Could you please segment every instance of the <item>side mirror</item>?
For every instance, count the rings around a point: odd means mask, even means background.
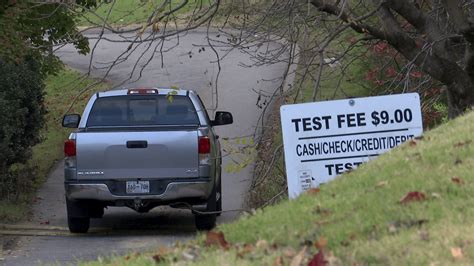
[[[211,122],[212,126],[226,125],[234,123],[233,122],[233,117],[231,113],[229,112],[225,112],[217,111],[215,115],[215,119]]]
[[[62,122],[62,126],[68,128],[77,128],[79,124],[81,118],[80,115],[76,114],[70,114],[64,116]]]

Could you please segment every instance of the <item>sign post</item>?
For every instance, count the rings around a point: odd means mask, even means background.
[[[361,164],[395,147],[408,140],[421,135],[423,130],[419,95],[414,93],[371,97],[287,105],[282,106],[280,110],[283,135],[284,151],[289,194],[289,198],[294,198],[304,191],[333,179],[344,172],[355,168]]]

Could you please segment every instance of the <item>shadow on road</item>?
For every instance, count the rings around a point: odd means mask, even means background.
[[[144,234],[151,235],[185,235],[189,236],[189,235],[197,232],[194,223],[194,217],[190,211],[179,210],[162,207],[156,208],[148,213],[137,213],[134,211],[129,209],[109,207],[109,209],[105,211],[104,217],[100,219],[91,219],[91,226],[90,231],[91,235],[103,234],[124,235],[140,235]]]

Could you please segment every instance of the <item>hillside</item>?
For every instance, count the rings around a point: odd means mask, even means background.
[[[474,190],[474,111],[427,133],[419,140],[410,142],[362,166],[355,171],[345,174],[318,190],[313,190],[293,201],[284,201],[277,205],[260,210],[256,214],[246,216],[236,222],[222,225],[215,230],[223,232],[220,236],[214,232],[208,235],[204,234],[193,243],[177,244],[174,248],[120,258],[112,258],[100,262],[116,265],[153,265],[157,262],[164,263],[196,263],[200,265],[242,264],[259,265],[266,263],[272,265],[285,265],[294,262],[304,265],[314,258],[313,262],[325,260],[337,265],[361,264],[422,265],[430,264],[443,265],[455,263],[470,264],[474,263],[474,211],[472,207]],[[96,265],[96,263],[88,263],[84,265]]]

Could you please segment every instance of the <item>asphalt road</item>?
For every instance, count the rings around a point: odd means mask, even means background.
[[[91,234],[66,236],[62,235],[65,231],[58,236],[24,236],[19,238],[14,249],[6,251],[4,263],[8,265],[35,265],[39,263],[57,263],[62,264],[73,263],[78,260],[93,260],[100,256],[107,256],[135,251],[143,251],[189,239],[196,234],[193,215],[188,211],[160,207],[146,214],[139,214],[126,208],[107,208],[103,219],[92,219]],[[195,31],[163,44],[163,53],[159,52],[161,46],[152,43],[150,50],[146,51],[147,45],[139,46],[136,50],[113,67],[105,79],[116,86],[125,82],[124,87],[139,86],[174,86],[197,90],[208,108],[215,106],[216,95],[212,92],[218,70],[215,53],[208,47],[205,31]],[[222,68],[218,84],[218,110],[233,112],[235,124],[216,128],[217,133],[223,138],[236,138],[254,134],[262,110],[257,105],[258,94],[254,91],[262,91],[270,95],[280,84],[286,67],[285,63],[250,67],[242,66],[253,64],[252,54],[257,54],[252,47],[244,52],[226,47],[221,47],[216,50],[223,57],[220,62]],[[47,228],[52,226],[67,227],[64,197],[62,162],[50,174],[48,180],[39,192],[30,224]],[[228,210],[245,208],[245,195],[248,189],[253,167],[251,165],[237,173],[223,173],[223,209]],[[97,45],[92,62],[91,75],[97,78],[102,78],[113,61],[129,47],[130,43],[102,41]],[[70,45],[57,51],[57,55],[69,66],[86,73],[89,69],[90,55],[86,56],[79,55]],[[218,218],[218,223],[230,221],[238,216],[239,212],[227,212]],[[277,48],[279,44],[271,43],[258,48],[260,53]],[[154,57],[139,78],[138,72],[153,53]],[[239,157],[235,155],[225,156],[223,162],[224,166]],[[104,37],[111,40],[124,40],[117,35],[105,34]],[[225,41],[226,37],[221,34],[213,33],[212,38]],[[133,68],[138,60],[137,71],[131,75]],[[91,48],[95,45],[96,40],[91,40]],[[98,36],[91,32],[90,37]],[[156,46],[158,51],[152,53]]]

